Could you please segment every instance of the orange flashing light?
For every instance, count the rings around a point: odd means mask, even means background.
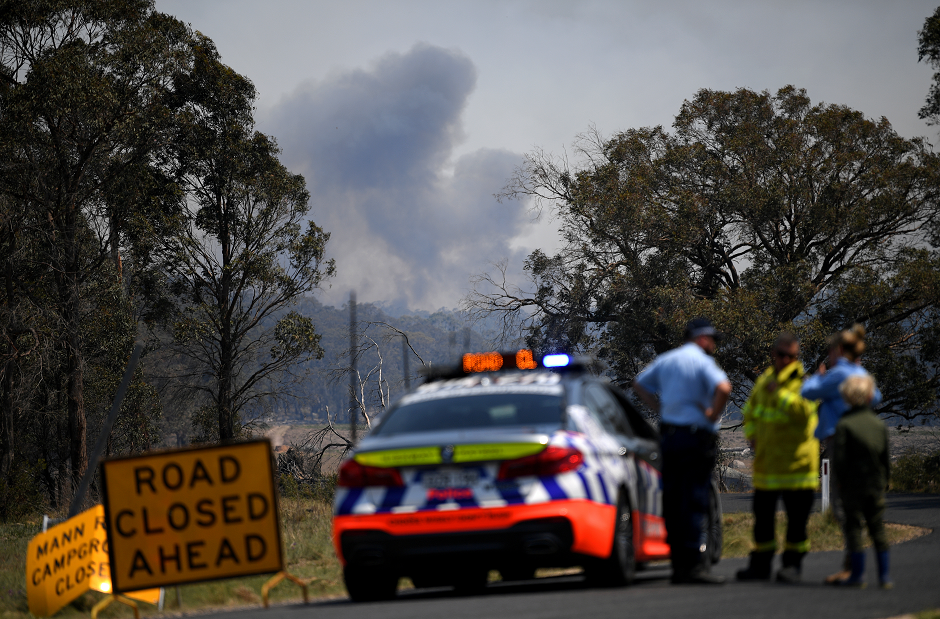
[[[531,370],[540,367],[535,359],[532,351],[527,349],[521,349],[515,353],[486,352],[482,353],[465,353],[462,358],[462,368],[465,373],[493,372],[505,368],[512,368],[524,370]]]
[[[515,356],[516,364],[517,368],[525,370],[537,368],[537,363],[531,350],[525,349],[520,349]]]
[[[463,356],[463,368],[464,372],[469,373],[497,371],[503,367],[503,356],[497,352],[489,352],[485,353],[468,353]]]

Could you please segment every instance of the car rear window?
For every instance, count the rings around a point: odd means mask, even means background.
[[[441,398],[404,402],[387,413],[378,427],[373,430],[373,435],[382,435],[449,430],[496,428],[520,426],[524,427],[549,425],[558,428],[562,423],[563,401],[561,395],[551,394],[517,393],[500,393]]]

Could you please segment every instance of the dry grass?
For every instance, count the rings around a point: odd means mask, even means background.
[[[340,565],[331,546],[331,507],[324,502],[307,498],[281,498],[280,507],[284,548],[289,572],[309,582],[310,598],[345,596]],[[39,519],[26,522],[0,525],[0,619],[29,619],[25,585],[25,558],[28,542],[40,529]],[[166,591],[166,611],[173,612],[215,608],[257,607],[261,602],[260,595],[261,587],[271,576],[265,575],[181,586],[182,608],[177,604],[175,588]],[[750,551],[753,515],[745,514],[725,514],[724,557],[743,557]],[[809,534],[813,551],[842,549],[842,537],[836,522],[829,515],[813,514],[810,519]],[[86,618],[92,606],[104,596],[94,592],[85,594],[56,615],[66,619]],[[271,602],[276,603],[299,602],[302,598],[300,588],[285,580],[271,591]],[[895,544],[926,534],[928,530],[889,523],[887,527],[890,543]],[[100,614],[103,619],[131,617],[131,610],[119,604],[113,604]],[[569,574],[578,570],[539,570],[538,576]],[[940,619],[938,611],[925,611],[916,619]],[[156,607],[141,603],[142,615],[155,615]],[[778,537],[782,543],[784,532],[784,518],[778,517]],[[490,580],[498,579],[497,573],[493,572]],[[403,586],[410,584],[403,579]]]
[[[724,534],[723,557],[746,557],[752,548],[753,513],[735,513],[724,515]],[[811,514],[807,528],[812,552],[839,550],[844,548],[843,537],[838,524],[830,512]],[[898,544],[928,534],[931,530],[918,527],[891,523],[886,523],[886,532],[890,545]],[[776,537],[780,550],[785,546],[785,517],[781,514],[777,514],[776,525]],[[871,546],[866,532],[865,539],[866,547]]]
[[[340,565],[332,549],[331,536],[331,507],[323,502],[306,499],[282,499],[280,505],[283,541],[288,571],[309,583],[310,598],[319,598],[345,595]],[[0,619],[29,619],[25,580],[25,558],[29,540],[40,531],[40,520],[12,524],[0,524]],[[272,575],[264,575],[180,586],[182,607],[178,606],[175,588],[167,589],[165,610],[171,612],[215,608],[258,607],[261,603],[261,587]],[[89,591],[55,615],[64,619],[87,618],[92,606],[105,595]],[[269,593],[272,603],[297,602],[302,600],[301,589],[288,581],[283,581]],[[132,610],[120,604],[113,604],[98,615],[103,619],[132,617]],[[141,615],[157,615],[157,607],[140,603]]]

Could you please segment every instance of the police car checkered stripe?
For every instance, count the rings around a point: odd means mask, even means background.
[[[583,499],[610,505],[617,497],[617,489],[622,483],[632,481],[632,472],[627,462],[609,448],[602,452],[591,439],[580,433],[560,431],[551,436],[550,444],[576,448],[583,454],[584,463],[579,470],[548,477],[526,477],[497,481],[498,463],[490,463],[477,466],[478,480],[469,496],[433,498],[423,484],[422,477],[429,469],[406,468],[400,469],[406,486],[395,488],[337,488],[336,515],[356,514],[406,513],[420,511],[448,510],[475,507],[500,507],[511,505],[533,504],[556,500]],[[644,483],[639,485],[646,488],[645,503],[652,508],[659,507],[652,513],[661,514],[661,501],[658,497],[658,476],[641,467]]]
[[[640,499],[644,502],[641,507],[642,511],[657,516],[662,516],[662,483],[660,474],[651,465],[644,461],[638,462],[638,472],[642,479],[642,483],[637,486],[645,489],[644,496]]]

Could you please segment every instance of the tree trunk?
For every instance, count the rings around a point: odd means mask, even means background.
[[[14,458],[14,419],[15,415],[13,390],[14,386],[13,375],[17,368],[16,361],[10,360],[5,364],[1,386],[2,392],[0,399],[0,481],[9,480],[9,476],[13,466]]]
[[[73,481],[76,487],[80,483],[88,464],[87,457],[87,426],[84,406],[83,389],[83,360],[80,346],[79,325],[78,317],[74,314],[68,318],[67,373],[67,406],[70,446],[70,456]]]
[[[218,393],[219,437],[221,442],[229,441],[235,438],[235,428],[231,394],[232,375],[231,340],[225,332],[221,338],[220,355],[220,368],[218,380]],[[223,320],[223,327],[228,321]]]
[[[109,217],[109,244],[110,254],[116,270],[118,281],[121,282],[123,290],[123,276],[122,261],[119,248],[119,234],[117,218],[112,211]]]
[[[17,357],[18,353],[14,345],[4,346],[5,352],[9,356],[3,371],[0,399],[0,480],[8,480],[15,459],[14,444],[15,397],[13,393],[15,386],[14,374],[18,369]],[[7,308],[13,308],[15,304],[12,257],[5,260],[4,284]],[[15,250],[16,233],[10,227],[6,240],[11,256]]]
[[[76,205],[70,204],[63,215],[63,224],[59,230],[54,230],[52,235],[60,234],[61,252],[61,265],[58,276],[59,309],[65,331],[64,336],[66,352],[66,406],[69,435],[69,450],[73,487],[77,488],[87,467],[87,425],[84,406],[83,387],[83,370],[84,362],[81,343],[81,311],[80,274],[81,256],[80,221]]]
[[[231,306],[231,272],[229,268],[231,261],[231,240],[226,219],[224,202],[220,199],[219,204],[221,231],[219,236],[222,258],[222,270],[219,293],[217,301],[220,313],[220,357],[217,400],[218,406],[220,443],[235,439],[235,413],[232,400],[233,364],[234,345],[232,339]]]

